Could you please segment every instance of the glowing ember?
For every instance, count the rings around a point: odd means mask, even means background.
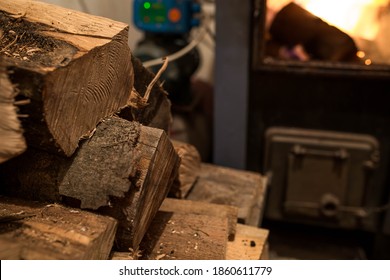
[[[372,63],[371,59],[366,59],[365,61],[365,65],[371,65]]]
[[[366,55],[364,51],[359,51],[356,53],[357,57],[361,58],[361,59],[365,57]]]
[[[303,7],[315,15],[321,18],[328,23],[337,27],[344,31],[353,37],[358,37],[370,40],[375,39],[379,28],[378,14],[380,7],[387,5],[388,0],[296,0],[295,2]]]

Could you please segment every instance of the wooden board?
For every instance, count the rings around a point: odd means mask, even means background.
[[[115,219],[72,208],[65,207],[58,204],[45,204],[8,198],[0,196],[0,259],[26,259],[30,260],[37,259],[89,259],[93,260],[102,259],[107,259],[111,251],[115,235],[117,224]]]
[[[128,34],[129,28],[127,24],[37,1],[23,0],[1,0],[0,5],[0,31],[3,35],[0,44],[0,54],[7,69],[11,71],[10,80],[19,93],[19,98],[30,99],[32,103],[22,108],[22,113],[30,116],[23,121],[26,139],[29,145],[69,156],[75,152],[81,138],[88,137],[102,119],[118,111],[127,105],[134,82],[134,77],[131,54],[128,44]]]
[[[226,260],[254,260],[267,259],[268,255],[268,239],[269,231],[265,229],[255,227],[241,224],[237,224],[237,230],[236,235],[234,241],[228,242],[227,247]]]
[[[228,238],[233,239],[236,231],[237,212],[237,208],[229,206],[221,205],[177,199],[167,198],[163,202],[158,212],[140,245],[141,251],[137,252],[141,259],[225,259]],[[115,256],[128,258],[129,256],[116,254]]]
[[[225,219],[226,218],[228,222],[228,227],[227,236],[228,240],[233,240],[236,233],[236,226],[237,222],[238,208],[233,206],[215,204],[198,201],[183,200],[179,199],[166,198],[161,205],[160,211],[172,212],[186,214],[190,214],[203,215]]]
[[[229,205],[238,207],[238,218],[240,222],[248,225],[257,226],[261,223],[262,215],[264,208],[264,199],[266,190],[264,182],[264,177],[255,172],[245,171],[204,163],[202,163],[199,177],[195,185],[189,194],[187,199],[195,201],[202,201],[211,203]]]
[[[228,223],[227,218],[196,214],[159,211],[154,219],[141,244],[140,249],[141,259],[184,260],[215,260],[224,259],[226,254],[227,234]]]

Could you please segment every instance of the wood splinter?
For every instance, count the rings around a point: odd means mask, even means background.
[[[153,79],[149,84],[147,88],[143,97],[139,94],[135,88],[133,88],[130,96],[128,106],[130,106],[134,108],[141,109],[147,106],[150,95],[151,92],[155,84],[161,76],[162,74],[166,69],[168,65],[168,57],[164,57],[163,60],[163,64]]]

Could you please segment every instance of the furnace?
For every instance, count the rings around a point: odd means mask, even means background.
[[[269,184],[265,218],[275,220],[338,228],[358,229],[370,232],[390,234],[390,216],[388,211],[389,193],[390,118],[388,106],[390,99],[389,91],[390,69],[388,55],[382,46],[389,41],[388,29],[389,5],[387,1],[354,1],[351,6],[360,8],[360,17],[368,20],[364,25],[356,15],[356,26],[347,26],[329,21],[315,12],[320,2],[326,2],[322,12],[331,7],[333,14],[342,9],[356,12],[351,8],[346,8],[347,0],[336,4],[330,1],[273,1],[256,0],[245,5],[240,1],[235,1],[227,8],[221,3],[217,15],[217,65],[215,102],[225,104],[216,108],[215,125],[216,134],[214,155],[216,162],[257,171],[268,175]],[[234,45],[238,51],[234,54],[221,46]],[[238,22],[229,22],[225,19],[235,15],[239,17]],[[280,4],[273,12],[269,5],[274,3]],[[225,78],[229,75],[236,77],[231,81]],[[234,134],[240,130],[244,130],[244,134]],[[343,17],[351,21],[352,15]]]

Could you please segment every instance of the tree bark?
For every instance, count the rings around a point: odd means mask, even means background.
[[[0,165],[0,181],[2,188],[2,192],[8,195],[20,196],[33,200],[59,201],[68,205],[80,207],[84,209],[92,209],[116,218],[119,222],[116,241],[119,250],[128,250],[128,248],[137,248],[146,230],[169,190],[178,171],[179,165],[179,159],[171,143],[163,130],[143,126],[137,123],[113,117],[104,120],[97,128],[95,133],[90,139],[83,142],[75,155],[69,158],[62,157],[42,151],[30,149],[19,157]]]

